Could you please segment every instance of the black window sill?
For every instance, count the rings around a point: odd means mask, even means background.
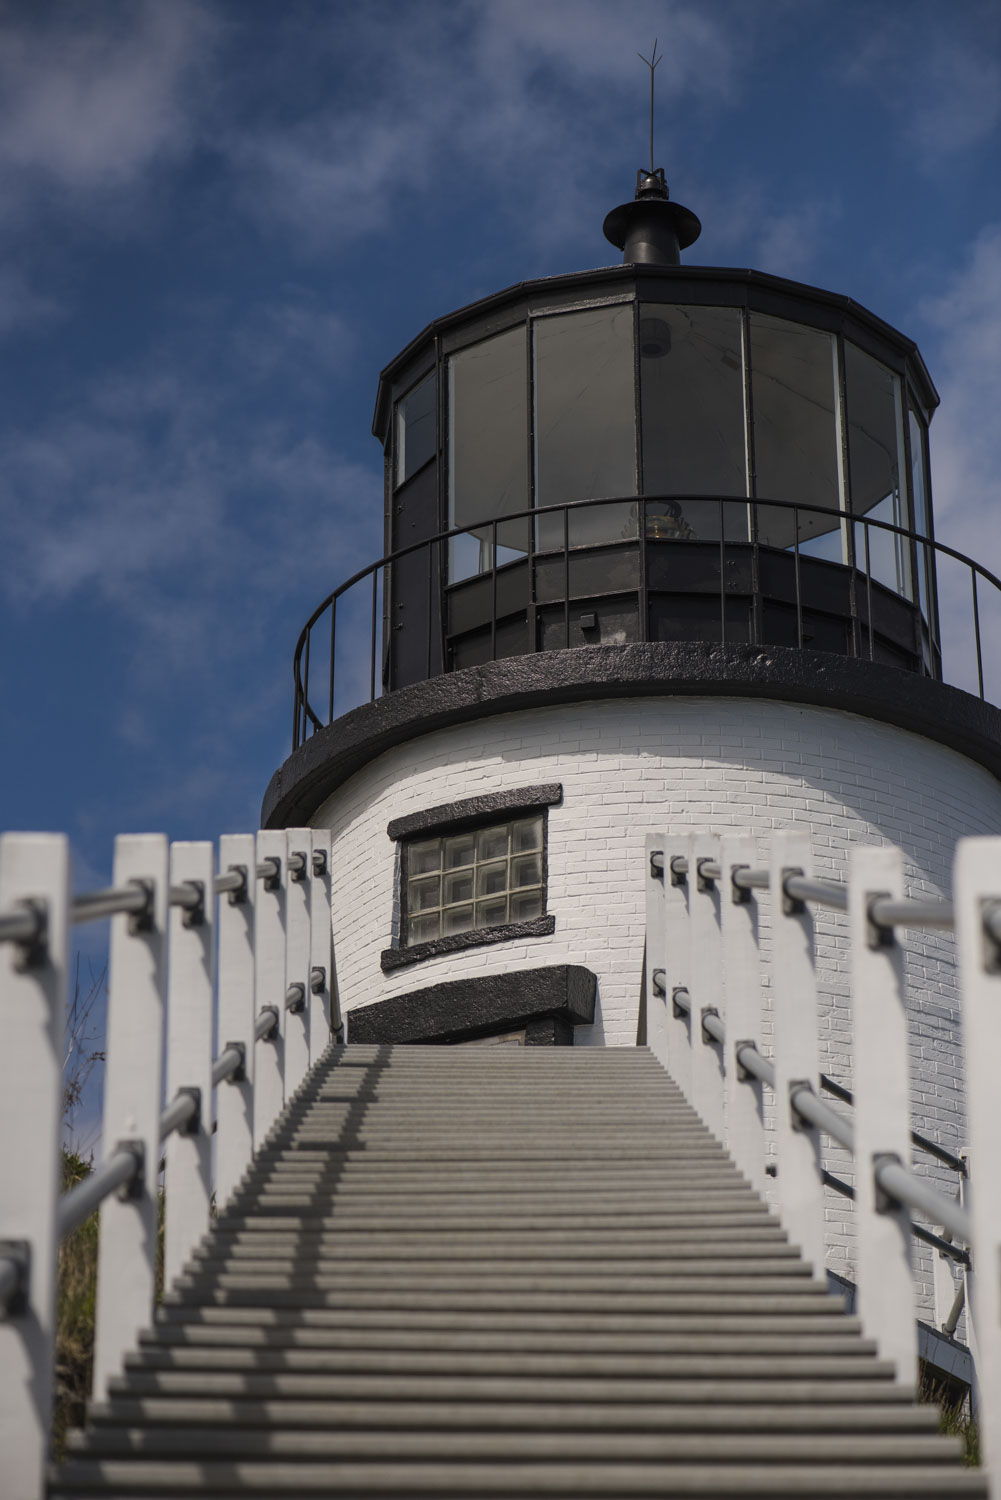
[[[383,972],[391,972],[434,957],[515,939],[549,935],[555,931],[555,917],[550,914],[523,922],[507,923],[444,937],[408,947],[382,950],[380,961]]]

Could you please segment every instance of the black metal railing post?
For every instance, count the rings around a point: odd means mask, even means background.
[[[971,568],[973,604],[974,628],[977,664],[979,697],[984,700],[984,683],[982,647],[980,628],[977,577],[976,571]]]
[[[329,649],[330,653],[329,670],[329,689],[328,724],[333,722],[334,714],[336,628],[336,597],[331,602],[330,640]]]

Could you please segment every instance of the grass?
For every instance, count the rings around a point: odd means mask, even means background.
[[[958,1394],[955,1382],[945,1381],[926,1365],[922,1365],[922,1369],[918,1392],[919,1401],[939,1406],[939,1430],[941,1434],[960,1437],[963,1444],[963,1463],[970,1467],[978,1467],[981,1463],[978,1425],[972,1413],[968,1393]]]
[[[52,1442],[53,1455],[58,1461],[64,1456],[67,1429],[83,1424],[91,1383],[93,1360],[98,1238],[98,1216],[96,1212],[61,1243],[58,1261],[57,1324]],[[62,1191],[66,1192],[90,1174],[91,1164],[76,1153],[64,1149],[62,1165]]]

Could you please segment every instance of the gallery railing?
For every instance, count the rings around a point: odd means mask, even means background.
[[[914,671],[953,683],[993,702],[1001,701],[1001,681],[987,680],[999,666],[985,644],[1001,626],[1001,581],[984,566],[943,543],[888,522],[816,505],[736,497],[646,497],[589,500],[520,511],[468,527],[455,527],[397,549],[355,573],[320,603],[301,632],[294,654],[293,749],[346,710],[378,697],[392,685],[393,632],[405,627],[391,615],[405,567],[409,602],[420,604],[422,675],[425,679],[456,668],[448,627],[449,595],[478,578],[485,582],[489,600],[483,616],[482,659],[525,653],[499,648],[498,627],[506,615],[505,582],[513,569],[529,563],[529,605],[537,606],[535,578],[541,568],[562,569],[563,647],[571,644],[571,609],[585,603],[586,594],[572,593],[571,566],[599,546],[638,549],[635,640],[672,638],[650,630],[648,563],[654,549],[710,548],[718,553],[718,614],[701,639],[757,645],[809,645],[813,602],[805,595],[820,564],[843,574],[847,604],[832,615],[845,623],[845,655],[878,660],[880,646],[877,616],[890,600],[911,610],[924,637],[924,648],[915,647]],[[768,560],[785,559],[790,578],[788,639],[776,640],[764,620],[762,605],[770,602],[761,574]],[[612,516],[631,515],[631,533],[578,543],[575,536],[603,509]],[[747,567],[748,628],[735,633],[729,615],[735,590],[727,569],[737,559]],[[448,581],[454,546],[474,538],[486,564],[468,577]],[[823,533],[842,536],[848,562],[822,559],[810,550],[810,543]],[[538,630],[527,638],[528,654],[553,647]],[[682,518],[685,512],[708,518],[698,537]],[[886,556],[893,555],[899,574],[897,582],[884,577]],[[795,539],[778,547],[766,538],[779,528]],[[524,539],[517,549],[505,544],[520,528]]]

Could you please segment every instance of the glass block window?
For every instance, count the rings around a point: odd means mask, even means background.
[[[403,944],[407,947],[470,931],[531,920],[545,914],[543,831],[544,817],[541,813],[471,830],[411,841],[406,845],[403,899]]]

